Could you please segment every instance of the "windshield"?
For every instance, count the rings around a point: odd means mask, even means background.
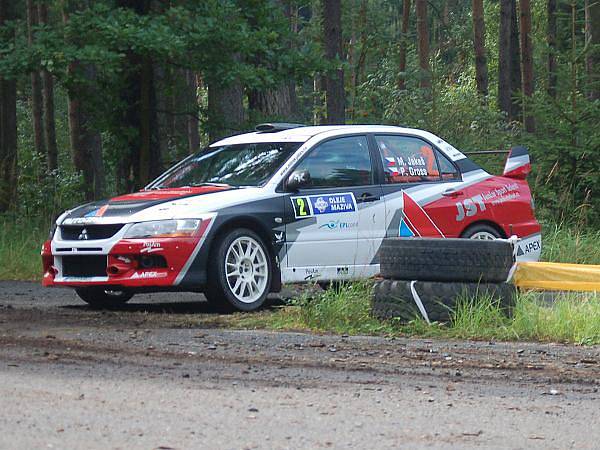
[[[207,148],[166,174],[166,177],[154,184],[149,188],[158,189],[205,185],[210,184],[224,184],[232,186],[259,186],[265,183],[299,147],[302,143],[249,143]]]

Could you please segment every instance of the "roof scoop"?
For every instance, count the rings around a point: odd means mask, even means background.
[[[255,128],[256,131],[262,133],[272,133],[292,129],[306,126],[304,124],[290,123],[261,123],[263,124],[258,124]]]

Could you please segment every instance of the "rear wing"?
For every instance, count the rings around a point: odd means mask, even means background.
[[[503,176],[516,179],[526,179],[527,175],[531,172],[531,166],[529,154],[527,148],[523,146],[516,146],[507,151],[502,150],[480,151],[464,152],[465,155],[475,155],[498,154],[508,154],[504,167]]]

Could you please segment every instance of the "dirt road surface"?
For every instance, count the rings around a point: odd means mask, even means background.
[[[218,315],[210,313],[198,294],[168,294],[139,296],[119,312],[90,311],[70,290],[45,290],[33,283],[1,282],[0,287],[0,449],[50,448],[121,449],[308,449],[331,448],[377,449],[390,448],[489,448],[598,449],[600,445],[600,348],[546,344],[448,341],[335,336],[220,329]]]

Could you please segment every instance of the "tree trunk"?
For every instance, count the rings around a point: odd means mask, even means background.
[[[140,139],[138,173],[136,174],[137,186],[141,188],[147,184],[153,179],[160,175],[162,166],[160,142],[158,136],[158,126],[156,106],[156,95],[154,81],[154,70],[152,60],[148,57],[143,57],[140,72],[140,94],[139,121]]]
[[[473,0],[472,4],[473,36],[475,59],[476,81],[478,93],[484,98],[486,98],[488,94],[488,73],[486,52],[485,45],[485,26],[483,4],[483,0]]]
[[[519,99],[521,91],[521,84],[522,82],[521,67],[519,31],[517,16],[516,0],[511,0],[511,24],[510,47],[510,54],[511,58],[510,69],[511,74],[510,78],[511,94],[511,109],[510,120],[519,120],[521,113],[521,109],[519,103]]]
[[[557,44],[557,20],[556,16],[557,4],[557,0],[547,0],[547,41],[548,49],[547,62],[548,78],[547,91],[548,95],[554,98],[556,97],[557,77],[557,64],[556,60]]]
[[[416,0],[417,33],[418,39],[418,47],[419,65],[421,70],[420,79],[420,87],[424,89],[431,89],[431,75],[429,63],[429,38],[428,25],[427,0]]]
[[[249,109],[259,112],[263,118],[276,120],[280,119],[288,121],[296,119],[300,116],[296,91],[296,84],[294,80],[289,79],[282,82],[277,86],[273,88],[259,89],[253,89],[248,93]],[[297,26],[294,14],[292,14],[292,3],[288,0],[277,0],[275,3],[282,9],[284,16],[288,19],[290,31],[297,32]]]
[[[587,80],[588,98],[592,101],[600,99],[600,0],[586,0],[585,8],[586,36],[586,42],[589,48],[586,58],[586,66]]]
[[[411,5],[411,0],[403,0],[402,11],[401,38],[399,53],[399,76],[398,87],[401,91],[406,89],[406,62],[410,15]]]
[[[149,182],[154,177],[160,174],[162,164],[161,159],[161,149],[158,137],[156,102],[153,62],[149,57],[140,55],[130,51],[127,55],[127,62],[124,68],[126,72],[126,81],[125,86],[121,92],[121,99],[127,106],[120,119],[125,132],[122,137],[125,142],[125,151],[121,158],[118,168],[118,181],[122,189],[132,190],[141,188]],[[151,0],[117,0],[117,6],[130,9],[139,15],[145,15],[149,13]]]
[[[219,139],[242,131],[246,118],[243,102],[244,92],[241,82],[235,81],[226,86],[221,85],[219,81],[212,80],[208,82],[208,105],[209,127],[209,138],[212,143]]]
[[[89,104],[89,93],[82,84],[72,81],[69,86],[67,94],[68,100],[67,104],[69,123],[69,133],[71,152],[71,156],[75,169],[83,175],[85,199],[89,201],[102,198],[105,190],[105,181],[104,162],[102,156],[102,143],[100,133],[94,130],[92,124],[92,108]],[[68,65],[67,72],[68,78],[72,80],[79,76],[87,80],[92,85],[96,77],[96,71],[94,65],[81,66],[77,61]],[[68,24],[70,11],[64,5],[63,14],[63,23]],[[73,36],[66,36],[65,41],[76,42],[77,38]]]
[[[190,154],[198,151],[200,145],[199,126],[199,113],[197,91],[198,93],[198,80],[196,74],[190,70],[186,70],[186,79],[189,91],[191,95],[191,108],[189,114],[187,114],[187,127],[188,147],[188,151]]]
[[[279,87],[272,89],[252,90],[249,94],[249,108],[260,113],[264,118],[275,119],[291,120],[297,116],[297,101],[294,82],[285,82]]]
[[[43,117],[41,83],[40,73],[37,71],[33,71],[30,76],[31,80],[31,101],[32,119],[34,146],[37,154],[45,160],[46,158],[46,152],[44,143],[43,128]],[[37,9],[33,3],[33,0],[27,0],[27,28],[28,42],[29,46],[33,46],[34,40],[33,27],[38,24],[38,18]]]
[[[325,77],[326,109],[326,116],[325,120],[327,124],[345,124],[345,103],[344,74],[343,67],[340,66],[343,58],[342,41],[342,33],[341,0],[322,0],[325,53],[325,56],[328,62],[338,68],[327,73]]]
[[[535,129],[535,121],[531,111],[531,102],[534,90],[533,67],[533,52],[531,34],[531,11],[530,0],[520,0],[520,24],[521,46],[522,76],[523,104],[523,119],[526,132],[534,133]]]
[[[44,126],[44,141],[47,153],[47,162],[48,170],[51,171],[58,169],[58,153],[56,139],[54,100],[54,85],[52,75],[45,69],[41,71]],[[48,5],[41,1],[38,5],[38,17],[40,25],[44,25],[48,23]]]
[[[16,80],[7,80],[0,78],[0,213],[5,212],[11,207],[16,204],[17,188],[17,125],[16,102]],[[0,26],[4,25],[6,21],[15,20],[15,15],[13,0],[0,0]],[[9,38],[14,41],[14,32]]]
[[[511,57],[510,52],[511,32],[512,0],[500,0],[499,42],[498,43],[499,52],[498,83],[498,106],[509,118],[511,113]]]

